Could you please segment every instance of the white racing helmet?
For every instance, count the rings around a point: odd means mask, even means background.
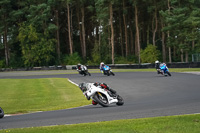
[[[100,64],[101,66],[104,65],[104,62],[101,62]]]

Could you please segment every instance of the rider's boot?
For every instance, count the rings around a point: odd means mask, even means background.
[[[87,100],[90,100],[90,96],[89,98],[86,92],[85,94],[85,98],[86,96]]]
[[[92,104],[95,105],[99,104],[93,100],[92,99]]]

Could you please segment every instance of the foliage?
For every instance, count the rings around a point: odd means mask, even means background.
[[[18,56],[13,53],[11,54],[10,67],[15,68],[19,68],[24,67],[24,63],[23,59],[19,56]]]
[[[55,47],[55,41],[54,39],[50,39],[49,36],[48,32],[46,31],[43,35],[37,32],[35,28],[31,25],[25,26],[27,25],[21,25],[19,32],[18,38],[21,44],[24,63],[27,66],[36,66],[47,65],[51,62],[50,61],[54,59],[53,53],[55,50],[54,45]]]
[[[70,55],[64,55],[62,60],[62,64],[69,65],[75,65],[79,63],[81,63],[82,59],[81,58],[77,52],[74,53]]]
[[[115,64],[133,64],[137,62],[136,59],[136,57],[134,56],[122,57],[124,56],[116,56],[115,59]]]
[[[4,60],[0,60],[0,69],[4,67],[5,61]]]
[[[100,48],[98,44],[96,43],[91,53],[92,54],[91,57],[92,59],[87,61],[87,64],[90,65],[95,65],[99,64],[101,60],[100,53]]]
[[[192,54],[200,51],[200,13],[200,0],[169,0],[169,6],[167,1],[155,1],[143,0],[127,1],[113,0],[109,1],[103,0],[50,0],[30,1],[18,0],[14,1],[10,0],[0,0],[0,32],[1,42],[0,51],[1,58],[7,59],[9,67],[16,66],[21,66],[21,62],[18,64],[14,63],[15,58],[17,55],[18,60],[24,59],[23,66],[35,66],[52,64],[53,65],[60,63],[59,59],[60,55],[70,55],[69,44],[69,36],[67,24],[69,19],[71,23],[71,33],[73,48],[72,52],[78,52],[83,59],[83,39],[85,39],[87,60],[81,60],[85,63],[87,62],[94,64],[103,61],[107,63],[111,63],[111,37],[109,4],[112,4],[113,10],[114,42],[114,47],[115,63],[130,63],[139,62],[134,58],[138,53],[135,39],[136,35],[135,23],[136,15],[138,18],[139,32],[141,44],[141,48],[145,49],[149,43],[155,44],[160,52],[166,51],[162,56],[166,55],[167,60],[170,56],[168,55],[171,54],[173,62],[181,60],[181,56],[185,58],[188,56],[190,62]],[[67,4],[69,4],[69,10],[70,18],[67,17]],[[8,47],[7,52],[4,51],[5,45]],[[135,14],[136,7],[139,14]],[[167,50],[171,47],[171,53]],[[129,60],[129,56],[133,56],[133,58]],[[84,21],[84,27],[81,26]]]
[[[141,59],[142,63],[153,63],[157,60],[158,60],[160,55],[160,51],[156,49],[158,48],[157,47],[151,44],[147,45],[147,46],[143,51],[142,49],[140,55],[141,53]]]

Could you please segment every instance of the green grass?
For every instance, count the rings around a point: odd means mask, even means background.
[[[89,103],[83,95],[80,89],[76,86],[67,81],[69,80],[68,79],[60,78],[48,78],[44,79],[0,79],[0,88],[1,96],[0,100],[1,106],[6,114],[25,113],[33,112],[38,111],[45,111],[63,109],[76,107],[84,105],[88,105]],[[76,98],[73,96],[76,95]]]
[[[14,129],[0,130],[0,133],[8,133],[6,132],[15,133],[51,133],[102,133],[199,133],[200,129],[200,114],[196,114],[192,115],[174,116],[161,117],[149,118],[134,119],[122,120],[108,121],[104,122],[86,123],[81,124],[65,125],[56,126],[42,127],[28,128],[18,129]]]

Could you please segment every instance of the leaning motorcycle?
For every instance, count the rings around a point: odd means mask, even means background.
[[[160,64],[160,71],[162,75],[167,76],[167,75],[171,76],[171,72],[170,74],[168,67],[164,64]]]
[[[100,86],[95,86],[94,83],[81,83],[80,82],[79,87],[88,100],[92,99],[95,102],[99,104],[104,107],[107,107],[112,104],[116,104],[116,105],[120,106],[124,104],[124,102],[123,98],[116,93],[114,94],[110,91],[104,88],[98,87]]]
[[[91,76],[91,75],[88,71],[87,67],[85,66],[83,66],[80,70],[78,69],[76,70],[80,73],[79,74],[86,76],[87,75]]]
[[[111,75],[115,76],[115,75],[112,71],[110,67],[107,65],[106,64],[103,68],[103,71],[104,75],[110,76]]]
[[[0,118],[3,118],[4,116],[4,112],[2,108],[0,106]]]

